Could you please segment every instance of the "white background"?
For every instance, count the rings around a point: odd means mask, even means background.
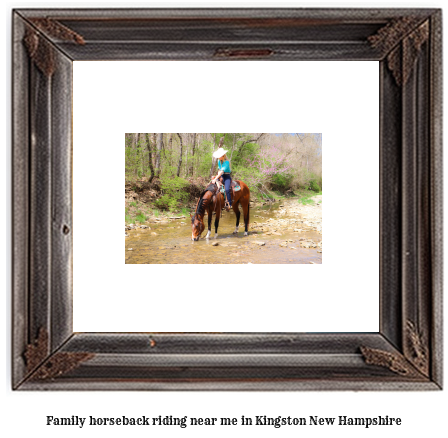
[[[379,62],[193,62],[78,62],[74,62],[74,196],[73,219],[74,251],[74,331],[277,332],[377,332],[379,327],[379,136]],[[123,247],[123,190],[124,162],[123,145],[125,132],[319,132],[323,133],[323,265],[237,265],[216,271],[216,266],[192,265],[125,265]]]
[[[180,393],[97,392],[89,393],[65,392],[36,393],[14,392],[10,390],[10,364],[11,310],[10,288],[11,220],[9,214],[1,221],[6,225],[4,237],[5,262],[2,266],[2,278],[5,278],[4,339],[1,362],[3,379],[2,384],[3,403],[1,428],[3,436],[18,436],[27,435],[51,437],[73,436],[96,437],[102,434],[112,437],[125,435],[134,437],[167,436],[228,436],[229,432],[236,436],[274,436],[296,437],[300,434],[306,437],[338,437],[381,436],[386,438],[400,436],[446,436],[448,429],[445,421],[448,398],[445,391],[434,392],[388,393],[381,392],[289,393],[224,393],[214,392]],[[186,429],[173,428],[153,429],[138,428],[134,429],[109,428],[97,430],[92,428],[84,429],[66,427],[62,428],[45,426],[45,415],[62,416],[135,416],[144,415],[153,416],[158,415],[223,416],[233,417],[261,415],[305,416],[314,415],[335,417],[339,415],[362,416],[388,415],[402,418],[404,424],[398,428],[365,429],[356,427],[348,428],[262,428],[244,429],[240,428]],[[11,195],[10,138],[10,8],[15,7],[29,7],[76,6],[81,7],[118,6],[127,7],[140,5],[133,3],[122,4],[104,3],[35,3],[5,2],[5,71],[5,107],[6,117],[1,121],[8,147],[4,148],[5,178],[5,211],[10,212]],[[404,7],[416,6],[425,7],[442,7],[442,1],[429,2],[345,3],[337,2],[315,3],[289,3],[284,6],[329,7],[333,6]],[[282,4],[246,3],[239,6],[278,6]]]

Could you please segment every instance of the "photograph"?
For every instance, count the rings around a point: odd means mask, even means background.
[[[219,264],[322,264],[322,133],[316,133],[131,133],[125,136],[125,263],[130,264],[189,264],[194,263]]]

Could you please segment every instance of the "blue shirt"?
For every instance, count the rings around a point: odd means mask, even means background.
[[[229,161],[224,161],[221,165],[221,161],[219,160],[218,159],[218,164],[219,170],[221,170],[226,173],[230,173],[231,172],[230,168],[230,164]]]

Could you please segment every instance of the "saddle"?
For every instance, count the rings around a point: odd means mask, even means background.
[[[210,184],[206,187],[206,188],[204,192],[209,191],[213,193],[214,195],[217,190],[217,185],[216,185],[212,183]]]
[[[234,195],[234,192],[241,190],[241,188],[238,181],[235,180],[231,180],[230,189],[232,201],[233,204]],[[221,176],[219,179],[220,183],[221,181],[221,186],[220,190],[223,195],[224,195],[224,198],[226,201],[227,202],[224,184],[223,178]]]

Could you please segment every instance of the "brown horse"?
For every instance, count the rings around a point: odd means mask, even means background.
[[[191,216],[192,230],[192,240],[197,241],[205,228],[203,220],[205,215],[205,211],[207,211],[208,217],[208,232],[205,239],[210,238],[211,230],[211,223],[213,211],[216,213],[215,224],[215,238],[218,238],[218,228],[221,211],[224,204],[224,196],[217,190],[213,192],[209,190],[215,190],[214,185],[210,185],[202,194],[198,201],[195,214]],[[237,181],[240,187],[240,191],[233,192],[233,197],[232,208],[236,216],[236,227],[233,234],[237,234],[239,225],[240,216],[239,205],[241,204],[243,211],[243,215],[245,226],[245,230],[244,234],[246,237],[248,233],[249,217],[249,211],[250,191],[247,185],[243,181]]]
[[[195,214],[192,216],[190,213],[192,226],[192,240],[197,242],[205,228],[204,221],[205,211],[208,215],[208,232],[206,236],[207,240],[210,236],[211,232],[211,224],[213,212],[216,212],[215,225],[215,239],[218,235],[217,233],[221,211],[224,205],[224,195],[218,191],[216,185],[210,184],[207,188],[201,195],[197,203]]]

